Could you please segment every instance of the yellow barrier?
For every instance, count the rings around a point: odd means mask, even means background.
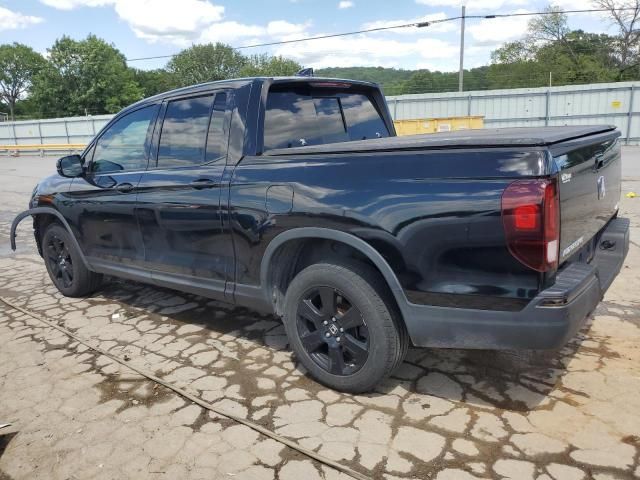
[[[20,152],[37,152],[43,155],[45,151],[83,151],[87,144],[21,144],[19,145],[0,145],[0,152],[5,152],[11,155],[19,155]]]
[[[406,135],[411,135],[429,133],[444,132],[469,129],[479,129],[483,128],[484,116],[470,116],[466,117],[450,117],[442,118],[420,119],[396,120],[394,123],[397,134],[401,136]]]

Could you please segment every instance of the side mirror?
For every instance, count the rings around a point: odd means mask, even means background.
[[[83,165],[83,161],[80,155],[75,154],[73,155],[69,155],[61,158],[57,160],[56,166],[58,174],[64,177],[73,178],[78,177],[83,175],[84,171]]]

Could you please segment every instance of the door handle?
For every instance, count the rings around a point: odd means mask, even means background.
[[[134,188],[134,186],[130,183],[120,183],[122,184],[118,184],[115,188],[118,192],[123,193],[127,193],[131,192]]]
[[[604,155],[600,154],[597,154],[595,157],[595,163],[594,167],[595,171],[599,170],[600,169],[604,166]]]
[[[203,178],[201,179],[194,180],[190,182],[190,186],[195,189],[199,189],[212,188],[220,184],[210,179]]]

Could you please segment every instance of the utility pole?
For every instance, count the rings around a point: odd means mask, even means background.
[[[464,44],[465,22],[465,18],[466,6],[462,4],[461,10],[462,8],[461,19],[461,27],[460,50],[459,75],[459,91],[461,92],[463,91],[464,61]]]

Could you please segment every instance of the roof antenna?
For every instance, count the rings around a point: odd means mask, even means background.
[[[300,70],[294,75],[298,76],[305,77],[312,77],[314,76],[314,72],[313,68],[304,68]]]

